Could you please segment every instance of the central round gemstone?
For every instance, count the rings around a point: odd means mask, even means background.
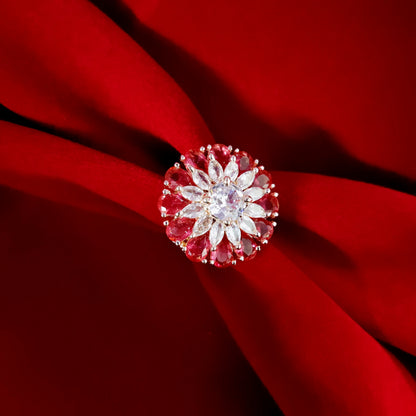
[[[244,208],[244,203],[243,192],[234,185],[228,185],[221,183],[214,186],[211,191],[211,199],[209,209],[212,215],[216,218],[223,221],[232,221],[237,219]]]

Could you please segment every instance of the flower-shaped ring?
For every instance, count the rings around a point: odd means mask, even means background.
[[[224,267],[234,264],[239,260],[244,261],[252,259],[261,248],[261,244],[266,244],[273,234],[279,207],[277,193],[271,191],[275,186],[271,180],[271,175],[255,160],[248,153],[220,144],[215,144],[195,150],[191,150],[181,157],[181,163],[177,163],[166,172],[163,193],[159,200],[158,207],[164,220],[167,237],[184,250],[189,259],[196,262],[209,263],[218,267]]]

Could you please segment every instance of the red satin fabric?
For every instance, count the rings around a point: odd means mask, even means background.
[[[124,1],[47,0],[42,2],[17,1],[0,4],[0,95],[4,120],[0,122],[1,243],[1,278],[0,409],[4,415],[162,415],[410,415],[416,414],[415,359],[416,295],[415,270],[416,200],[411,194],[414,177],[413,72],[414,4],[402,2],[297,3],[256,2]],[[214,138],[249,151],[272,169],[281,199],[281,220],[273,242],[254,261],[223,271],[192,264],[165,238],[156,206],[165,171],[185,149],[215,142]]]

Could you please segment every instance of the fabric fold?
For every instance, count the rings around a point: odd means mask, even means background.
[[[347,311],[349,315],[374,336],[416,356],[416,340],[412,332],[416,325],[416,292],[414,248],[416,244],[416,198],[410,195],[361,182],[318,175],[283,172],[274,172],[281,196],[281,207],[282,223],[274,241],[277,247],[286,255],[340,305]]]
[[[184,151],[195,145],[199,146],[213,141],[211,134],[189,99],[166,72],[136,43],[93,5],[85,1],[73,0],[69,1],[53,0],[37,3],[24,0],[0,5],[0,53],[2,57],[0,93],[1,102],[9,109],[21,115],[72,134],[86,144],[92,144],[107,152],[127,156],[132,152],[138,156],[147,149],[141,141],[139,133],[144,132],[169,143],[179,151]]]
[[[127,237],[117,252],[117,242],[105,240],[114,252],[101,243],[99,236],[107,235],[99,222],[89,230],[87,247],[92,260],[76,247],[76,237],[69,246],[85,263],[84,278],[90,269],[102,273],[110,287],[117,287],[119,279],[136,277],[141,286],[140,306],[150,317],[148,322],[137,310],[135,317],[162,345],[164,330],[172,334],[175,326],[164,327],[161,317],[169,318],[169,314],[151,313],[152,301],[163,310],[164,304],[157,301],[159,290],[167,302],[166,286],[175,284],[166,277],[185,275],[181,288],[187,300],[204,298],[186,278],[198,276],[242,352],[276,402],[288,416],[321,415],[361,415],[412,416],[416,414],[416,383],[408,370],[373,337],[416,355],[416,342],[412,331],[416,324],[414,271],[415,197],[357,181],[293,172],[273,172],[281,198],[281,218],[274,242],[255,259],[234,269],[220,270],[198,265],[193,269],[180,252],[169,251],[156,205],[163,186],[162,172],[169,167],[159,152],[184,151],[214,142],[212,134],[191,101],[172,78],[148,53],[91,3],[81,0],[49,0],[42,2],[20,0],[0,5],[0,101],[10,110],[56,133],[56,135],[2,121],[0,125],[0,184],[55,202],[114,217],[139,225],[132,230],[110,221],[105,224],[120,241]],[[6,276],[27,275],[24,258],[43,274],[48,287],[70,255],[48,241],[35,245],[34,253],[22,249],[22,267],[18,252],[12,252]],[[268,132],[282,160],[287,159],[285,149],[298,149],[298,143],[283,143],[271,126],[260,126],[252,117],[236,129],[230,121],[244,120],[244,113],[233,107],[231,117],[212,124],[218,132],[232,132],[231,137],[259,148],[261,143],[252,132]],[[384,151],[372,159],[367,146],[361,150],[354,136],[360,117],[344,131],[354,137],[354,151],[398,171]],[[145,341],[144,353],[150,357],[146,374],[152,374],[152,360],[159,360],[151,339]],[[213,122],[216,110],[226,114],[231,100],[225,100],[220,110],[210,102],[205,108]],[[258,387],[258,379],[248,372],[239,355],[238,367]],[[72,284],[71,276],[78,276],[76,267],[64,272],[65,284]],[[222,348],[236,351],[222,329]],[[171,376],[180,366],[163,357]],[[182,331],[189,338],[201,336],[197,322],[193,331]],[[259,92],[252,107],[257,111],[265,105]],[[200,356],[194,355],[206,378],[211,377]],[[140,377],[140,366],[135,364],[129,383]],[[88,298],[79,314],[90,312]],[[187,348],[174,344],[177,357]],[[122,339],[129,344],[132,335],[126,330]],[[5,251],[15,243],[12,238],[4,242]],[[39,347],[43,341],[29,337],[32,345]],[[215,102],[217,89],[205,96]],[[335,145],[333,154],[342,155],[343,149]],[[181,293],[170,307],[182,304]],[[332,102],[315,113],[322,111],[335,108]],[[80,224],[88,224],[88,218],[80,214]],[[158,274],[164,277],[164,287],[159,287]],[[51,252],[58,257],[48,267]],[[54,228],[49,234],[61,243]],[[135,363],[135,351],[129,350],[129,357]],[[134,345],[140,346],[141,338],[134,336]],[[182,380],[181,387],[187,391],[188,380]],[[175,324],[183,325],[184,312]],[[255,65],[246,74],[256,74]],[[274,151],[264,156],[272,161]],[[104,329],[98,335],[106,342]],[[15,226],[22,236],[25,228]],[[156,232],[148,235],[149,224]],[[150,249],[147,242],[154,244],[156,252]],[[153,392],[160,386],[153,380]],[[168,397],[175,403],[176,392]],[[259,390],[259,400],[267,396]],[[193,406],[185,409],[195,415]],[[130,318],[128,329],[136,323]],[[20,218],[11,216],[14,225]],[[71,232],[66,223],[65,236]],[[408,166],[399,173],[407,174]],[[226,400],[217,402],[226,407]]]
[[[286,415],[363,415],[367,414],[412,415],[416,410],[415,383],[404,367],[383,348],[282,254],[275,247],[269,247],[260,258],[237,267],[237,271],[227,270],[220,272],[201,266],[197,266],[197,272],[240,347]]]
[[[129,215],[125,208],[139,214],[155,223],[159,223],[160,217],[156,207],[163,181],[161,177],[140,167],[67,140],[31,129],[0,121],[0,183],[44,198],[114,215],[133,220],[133,215]],[[92,198],[91,193],[99,197]]]

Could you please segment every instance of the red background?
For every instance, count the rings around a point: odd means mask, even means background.
[[[415,2],[406,1],[266,1],[112,0],[89,2],[84,0],[0,1],[0,261],[0,412],[5,415],[281,415],[415,415],[416,327],[415,233],[416,229],[415,176]],[[272,173],[281,197],[281,217],[273,243],[252,262],[225,271],[192,264],[165,238],[156,206],[164,171],[176,161],[180,152],[216,141],[234,145],[260,159]]]

